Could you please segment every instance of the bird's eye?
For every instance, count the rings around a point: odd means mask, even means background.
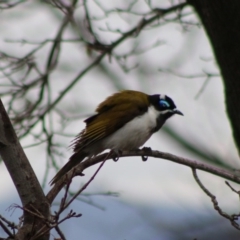
[[[161,99],[159,102],[160,107],[163,108],[169,108],[170,106],[170,104],[165,100]]]

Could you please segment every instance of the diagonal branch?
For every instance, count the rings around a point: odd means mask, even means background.
[[[49,213],[49,205],[33,170],[19,142],[15,132],[1,100],[0,101],[0,154],[6,166],[20,197],[23,207],[26,208],[32,205],[37,209],[47,218]],[[34,216],[30,214],[26,211],[24,211],[24,226],[32,225],[34,221]],[[19,233],[24,235],[23,231]],[[24,228],[21,229],[24,231]]]

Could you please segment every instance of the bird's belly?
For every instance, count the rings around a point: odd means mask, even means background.
[[[156,123],[156,121],[145,122],[145,118],[144,117],[140,118],[136,118],[125,125],[114,133],[107,137],[104,141],[104,148],[112,149],[125,150],[131,150],[136,149],[143,145],[150,137],[152,133],[151,130],[155,127]]]

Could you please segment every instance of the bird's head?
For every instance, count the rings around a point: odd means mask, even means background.
[[[184,116],[183,115],[183,113],[177,109],[176,105],[175,104],[171,98],[166,95],[162,94],[158,94],[154,95],[150,95],[149,98],[150,105],[154,107],[154,109],[158,112],[158,116],[157,119],[158,125],[155,131],[158,131],[165,122],[167,119],[176,114]]]

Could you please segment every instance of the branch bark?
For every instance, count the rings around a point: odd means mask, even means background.
[[[240,49],[239,45],[240,39],[240,33],[239,29],[240,23],[239,11],[240,7],[240,1],[238,0],[227,1],[223,0],[187,0],[195,9],[203,24],[211,44],[223,78],[223,82],[225,90],[226,107],[233,133],[234,139],[240,155],[240,106],[239,102],[240,88],[240,72],[239,68],[240,64]]]
[[[0,101],[0,154],[6,166],[20,197],[22,204],[23,209],[37,209],[45,218],[49,218],[49,205],[40,185],[32,168],[19,142],[15,132],[1,100]],[[27,236],[31,232],[37,225],[38,221],[34,216],[27,211],[24,211],[24,222],[23,227],[19,230],[15,239],[28,239]],[[48,236],[46,236],[38,239],[48,239]],[[35,226],[32,225],[35,223]]]
[[[142,150],[126,151],[122,152],[120,157],[124,157],[137,156],[142,157],[143,161],[145,161],[147,157],[152,157],[157,158],[164,159],[180,164],[190,167],[192,169],[196,169],[204,171],[215,175],[232,181],[236,183],[240,183],[240,176],[238,176],[233,172],[223,169],[217,168],[217,167],[206,164],[185,158],[181,157],[168,153],[157,151],[151,151],[143,149]],[[66,181],[71,181],[71,178],[78,175],[83,175],[82,172],[87,168],[106,160],[112,159],[114,158],[113,154],[105,153],[94,158],[88,159],[85,161],[80,163],[77,168],[70,171],[65,178],[63,178],[58,182],[54,186],[47,195],[47,199],[51,204],[55,198],[60,191],[66,183]]]

